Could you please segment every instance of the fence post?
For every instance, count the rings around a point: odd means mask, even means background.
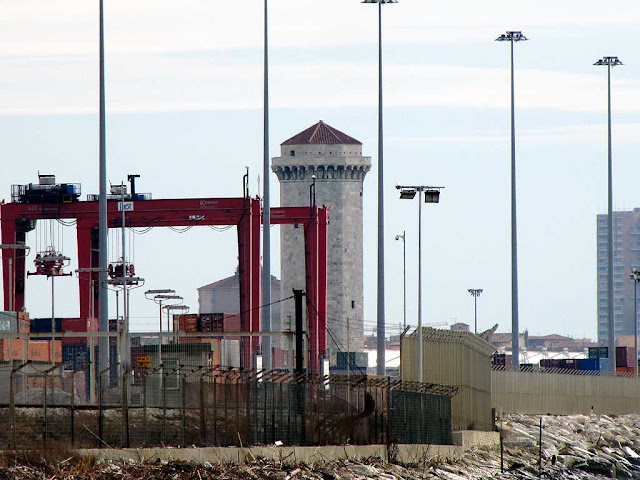
[[[203,447],[206,441],[206,435],[205,412],[204,387],[204,374],[200,378],[199,404],[200,422],[200,446]]]
[[[100,373],[98,380],[99,391],[98,392],[98,448],[102,448],[103,428],[103,397],[102,378],[102,374],[104,371]]]
[[[542,476],[542,426],[542,417],[540,417],[540,421],[539,426],[540,430],[539,437],[539,460],[538,471],[539,477],[541,480]]]
[[[48,374],[46,371],[44,374],[44,385],[43,406],[44,424],[43,439],[45,450],[47,446],[48,422],[47,399],[47,386]]]
[[[185,446],[186,444],[186,375],[182,375],[182,393],[181,397],[182,409],[182,445]]]
[[[147,441],[148,430],[147,425],[147,376],[148,372],[142,372],[142,376],[143,398],[143,437],[142,442],[146,447]]]
[[[162,385],[162,412],[163,410],[162,417],[162,442],[166,444],[166,386],[167,374],[163,371],[161,375]]]
[[[124,444],[125,448],[130,448],[130,429],[129,416],[128,399],[128,395],[127,376],[129,372],[126,366],[123,370],[122,393],[122,407],[123,411],[125,435],[124,436]]]

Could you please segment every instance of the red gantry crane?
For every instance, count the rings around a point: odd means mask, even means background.
[[[242,332],[259,332],[261,307],[260,254],[261,200],[248,195],[245,174],[244,196],[236,198],[207,198],[151,199],[150,194],[136,194],[132,179],[132,193],[125,198],[127,204],[126,227],[172,227],[237,225],[239,253],[241,328]],[[0,203],[0,225],[3,244],[25,243],[27,233],[35,228],[37,220],[52,219],[76,220],[78,254],[79,308],[80,317],[87,318],[94,312],[98,312],[98,275],[95,270],[98,266],[98,203],[96,195],[89,195],[88,201],[80,201],[80,184],[56,184],[54,175],[39,176],[39,184],[13,185],[11,203]],[[271,224],[304,224],[305,233],[306,284],[311,372],[318,372],[319,358],[326,351],[327,273],[327,240],[328,208],[314,206],[271,208]],[[11,304],[10,294],[14,296],[14,310],[20,311],[25,305],[25,257],[17,254],[15,250],[2,250],[3,265],[11,258],[16,270],[11,280],[7,268],[3,269],[4,291],[4,308],[8,309]],[[108,202],[108,228],[122,228],[121,195],[111,195]],[[249,340],[244,338],[242,365],[248,368],[251,364],[251,354],[259,350],[259,338],[251,337],[249,350]],[[36,269],[52,271],[62,268],[53,256],[36,265]]]

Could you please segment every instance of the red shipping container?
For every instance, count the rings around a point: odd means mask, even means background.
[[[629,366],[633,367],[634,363],[633,357],[634,355],[634,349],[629,347],[616,347],[616,366],[625,367],[629,367]]]
[[[60,341],[54,341],[54,350],[53,361],[51,358],[51,341],[35,341],[29,340],[27,343],[27,360],[42,362],[62,362],[62,345]],[[15,339],[10,342],[7,338],[0,340],[0,360],[6,361],[10,359],[10,353],[9,348],[11,345],[11,356],[15,359],[22,359],[24,346],[24,339]]]
[[[241,320],[239,314],[225,314],[224,319],[224,332],[241,332]]]

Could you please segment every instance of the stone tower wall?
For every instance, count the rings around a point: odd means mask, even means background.
[[[310,187],[316,175],[316,204],[329,207],[328,248],[328,321],[327,346],[330,351],[331,364],[335,363],[336,352],[340,350],[346,351],[348,343],[350,351],[363,351],[363,181],[371,165],[369,157],[363,157],[361,145],[312,145],[282,145],[281,157],[273,158],[273,168],[280,182],[280,196],[281,206],[305,206],[310,204]],[[293,288],[305,289],[304,226],[282,225],[281,230],[281,256],[282,298],[291,297]],[[287,325],[290,317],[294,321],[294,306],[292,300],[282,303],[282,324]],[[350,341],[347,343],[347,319],[349,319]]]

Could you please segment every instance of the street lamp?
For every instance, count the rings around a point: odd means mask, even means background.
[[[514,43],[529,40],[519,31],[508,31],[504,34],[500,35],[496,40],[502,42],[506,41],[510,42],[511,48],[511,235],[512,285],[512,358],[513,366],[517,369],[519,365],[519,330],[518,307],[518,286],[517,263],[517,230],[516,207],[516,176],[515,153],[515,117],[514,74]]]
[[[189,312],[190,307],[186,305],[167,305],[164,307],[167,312],[168,326],[168,331],[171,324],[170,321],[170,314],[174,312],[181,312],[185,314]],[[178,337],[177,330],[175,326],[175,317],[174,319],[174,323],[173,327],[175,339],[175,342],[178,343]]]
[[[158,347],[158,364],[162,366],[162,310],[163,306],[162,304],[164,300],[177,300],[182,298],[175,295],[175,290],[171,289],[157,289],[155,290],[149,290],[145,291],[145,298],[159,305],[159,324]]]
[[[406,307],[406,231],[403,231],[403,235],[396,235],[395,238],[396,241],[402,239],[403,247],[403,293],[404,317],[403,328],[406,329],[407,310]]]
[[[400,199],[413,199],[419,191],[418,201],[419,205],[418,214],[418,323],[417,354],[418,363],[417,368],[417,372],[418,382],[423,382],[423,366],[422,343],[422,250],[421,252],[422,238],[421,215],[422,203],[421,198],[424,192],[425,203],[439,203],[440,190],[445,187],[421,186],[407,186],[395,185],[400,192]]]
[[[613,240],[613,215],[612,192],[612,151],[611,128],[611,67],[623,65],[618,57],[606,56],[594,63],[597,66],[607,66],[607,87],[608,109],[608,318],[608,338],[610,371],[616,372],[615,345],[615,327],[614,304],[613,271],[614,257]]]
[[[270,199],[270,173],[269,134],[269,85],[268,26],[268,0],[264,0],[264,62],[263,81],[264,85],[263,108],[263,226],[263,249],[262,290],[263,298],[267,299],[262,309],[262,330],[271,331],[271,270]],[[270,336],[263,336],[263,365],[267,371],[271,370],[271,340]]]
[[[477,334],[477,299],[483,291],[483,289],[468,289],[468,291],[474,298],[474,333]]]
[[[397,3],[397,0],[364,0],[360,3],[371,4],[378,4],[378,88],[378,191],[378,236],[377,249],[378,253],[377,262],[377,375],[385,375],[386,371],[385,364],[385,297],[384,274],[384,215],[383,146],[383,86],[382,63],[382,5]]]
[[[640,281],[640,272],[634,267],[631,272],[630,277],[634,283],[634,360],[634,375],[638,378],[638,331],[637,292],[637,286]]]

